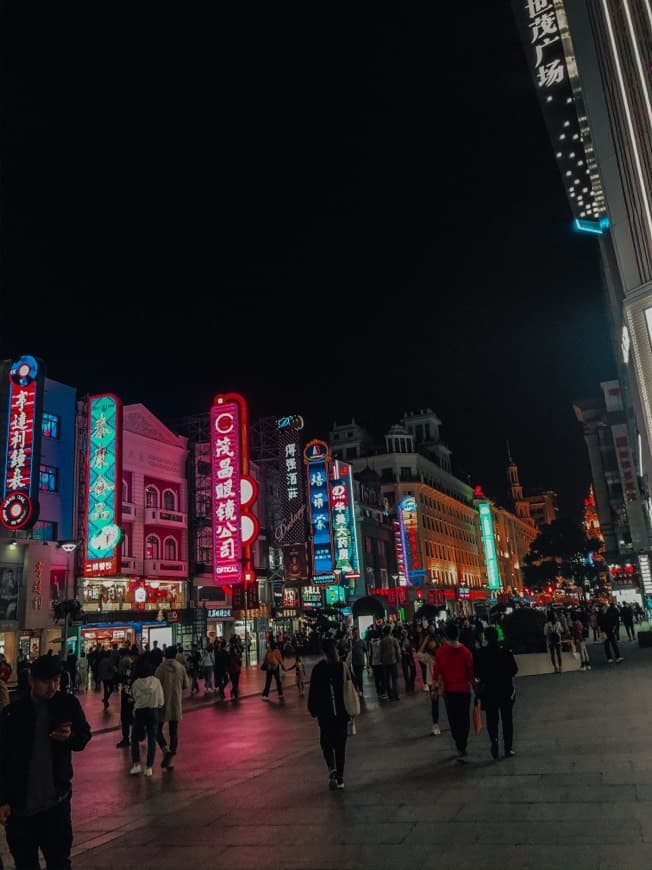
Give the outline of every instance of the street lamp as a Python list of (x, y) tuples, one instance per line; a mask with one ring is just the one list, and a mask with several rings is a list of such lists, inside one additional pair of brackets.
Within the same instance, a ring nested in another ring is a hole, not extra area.
[(79, 612), (79, 601), (69, 599), (69, 586), (71, 572), (73, 576), (74, 583), (74, 554), (82, 541), (73, 539), (58, 541), (58, 547), (62, 549), (66, 554), (67, 561), (65, 578), (64, 597), (63, 601), (59, 603), (59, 608), (55, 610), (55, 614), (63, 615), (64, 619), (59, 657), (61, 661), (65, 661), (67, 654), (68, 630), (71, 611)]

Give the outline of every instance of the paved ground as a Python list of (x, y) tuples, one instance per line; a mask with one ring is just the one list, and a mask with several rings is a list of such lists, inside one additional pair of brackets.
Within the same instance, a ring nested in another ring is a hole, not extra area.
[(652, 868), (652, 650), (624, 644), (625, 663), (607, 666), (600, 646), (591, 647), (594, 671), (521, 678), (518, 682), (516, 758), (492, 762), (485, 732), (471, 740), (471, 763), (461, 769), (451, 760), (452, 746), (443, 716), (444, 734), (430, 737), (429, 705), (425, 693), (379, 705), (371, 696), (358, 722), (358, 735), (349, 739), (345, 791), (329, 793), (316, 728), (292, 687), (284, 705), (250, 696), (239, 703), (206, 706), (183, 719), (178, 767), (166, 774), (157, 766), (153, 779), (129, 778), (127, 752), (115, 749), (116, 733), (97, 734), (76, 762), (74, 806), (74, 868), (176, 868), (189, 862), (236, 868), (421, 868), (491, 868), (599, 870)]

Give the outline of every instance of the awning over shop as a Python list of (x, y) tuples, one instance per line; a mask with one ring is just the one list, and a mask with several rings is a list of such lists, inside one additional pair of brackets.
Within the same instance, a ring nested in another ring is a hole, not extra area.
[(381, 619), (385, 617), (385, 606), (382, 600), (373, 596), (365, 596), (358, 599), (353, 603), (352, 608), (353, 616), (356, 617), (368, 615)]

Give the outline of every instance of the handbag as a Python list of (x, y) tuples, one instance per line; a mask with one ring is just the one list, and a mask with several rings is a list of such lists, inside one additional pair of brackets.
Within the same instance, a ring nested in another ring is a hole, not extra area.
[(474, 731), (476, 735), (480, 734), (483, 725), (482, 720), (482, 716), (481, 712), (480, 703), (476, 702), (473, 707), (473, 721)]
[(358, 716), (360, 712), (360, 704), (358, 692), (353, 682), (350, 671), (345, 662), (342, 663), (344, 672), (343, 677), (343, 697), (345, 710), (349, 716)]

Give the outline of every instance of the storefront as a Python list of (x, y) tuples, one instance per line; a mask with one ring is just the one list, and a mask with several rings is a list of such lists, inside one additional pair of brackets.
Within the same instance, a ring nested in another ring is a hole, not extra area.
[(88, 578), (81, 581), (81, 600), (84, 611), (97, 611), (103, 613), (135, 609), (144, 612), (154, 612), (184, 608), (186, 594), (184, 581), (117, 578)]
[(206, 607), (207, 621), (207, 636), (211, 642), (221, 638), (228, 639), (235, 631), (233, 623), (233, 613), (231, 607)]
[(153, 612), (133, 611), (123, 611), (112, 620), (111, 615), (103, 612), (85, 614), (86, 622), (78, 628), (80, 649), (87, 651), (98, 643), (107, 648), (115, 643), (121, 646), (126, 643), (151, 648), (155, 639), (160, 647), (180, 643), (189, 647), (192, 641), (201, 639), (197, 635), (196, 608), (188, 608)]

